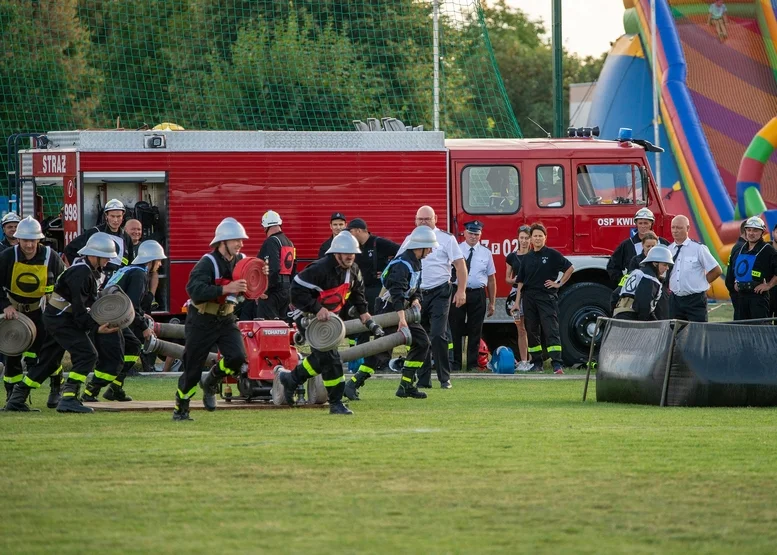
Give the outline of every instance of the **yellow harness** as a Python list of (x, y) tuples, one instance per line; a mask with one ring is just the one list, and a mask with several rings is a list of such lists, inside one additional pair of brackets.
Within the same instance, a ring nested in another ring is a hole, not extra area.
[(49, 271), (48, 265), (52, 251), (50, 247), (46, 247), (46, 255), (43, 264), (32, 264), (19, 259), (18, 245), (14, 250), (15, 252), (15, 259), (9, 292), (14, 295), (24, 298), (32, 298), (39, 299), (45, 295), (53, 292), (53, 285), (48, 285)]

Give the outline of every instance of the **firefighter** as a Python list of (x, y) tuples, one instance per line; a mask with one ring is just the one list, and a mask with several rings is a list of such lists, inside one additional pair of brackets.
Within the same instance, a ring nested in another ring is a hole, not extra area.
[[(64, 270), (64, 264), (57, 254), (51, 248), (40, 244), (40, 240), (44, 238), (39, 222), (29, 216), (19, 223), (14, 235), (19, 244), (4, 251), (0, 256), (0, 283), (7, 294), (0, 297), (0, 306), (6, 319), (16, 319), (18, 312), (22, 313), (33, 321), (36, 329), (36, 336), (34, 342), (22, 356), (7, 357), (4, 379), (7, 401), (16, 383), (22, 382), (22, 357), (26, 358), (26, 364), (28, 368), (34, 365), (46, 338), (45, 328), (43, 323), (42, 308), (45, 304), (45, 299), (51, 294), (56, 279)], [(51, 391), (46, 405), (50, 408), (56, 408), (59, 401), (62, 371), (60, 366), (50, 379)]]
[(65, 350), (69, 352), (72, 366), (57, 407), (57, 412), (92, 413), (92, 408), (83, 406), (78, 397), (80, 386), (95, 367), (98, 352), (89, 334), (100, 334), (115, 333), (120, 330), (107, 324), (99, 325), (89, 315), (88, 310), (97, 298), (98, 283), (103, 277), (103, 269), (117, 254), (116, 244), (112, 237), (99, 231), (90, 237), (85, 246), (78, 251), (80, 257), (58, 277), (52, 293), (44, 309), (43, 318), (46, 336), (35, 365), (29, 368), (26, 376), (15, 387), (6, 405), (6, 411), (30, 411), (25, 402), (31, 390), (39, 388), (42, 382), (59, 370)]
[[(733, 320), (739, 320), (738, 305), (738, 294), (734, 287), (734, 279), (729, 279), (728, 275), (733, 273), (729, 271), (726, 276), (725, 283), (730, 296), (730, 300), (733, 308)], [(743, 246), (747, 243), (747, 235), (746, 228), (747, 220), (743, 220), (740, 225), (740, 235), (736, 242), (732, 247), (730, 252), (729, 263), (732, 253), (740, 251)], [(775, 296), (771, 296), (770, 301)]]
[[(295, 312), (313, 314), (319, 321), (327, 321), (332, 313), (336, 314), (341, 311), (347, 301), (356, 308), (361, 322), (366, 323), (371, 317), (367, 309), (361, 272), (353, 260), (360, 251), (357, 240), (347, 231), (342, 231), (333, 241), (325, 256), (310, 265), (294, 278), (291, 288), (291, 302)], [(294, 405), (294, 391), (309, 378), (321, 374), (327, 391), (331, 414), (347, 415), (354, 414), (341, 402), (345, 387), (343, 373), (343, 368), (338, 350), (322, 351), (312, 348), (310, 353), (292, 372), (281, 372), (279, 378), (285, 389), (287, 404)]]
[(766, 230), (766, 226), (760, 217), (755, 216), (748, 219), (745, 224), (746, 242), (737, 249), (732, 249), (728, 264), (729, 270), (726, 276), (726, 287), (735, 290), (737, 294), (737, 313), (734, 320), (743, 320), (769, 318), (770, 304), (769, 292), (777, 283), (777, 250), (770, 244), (763, 240), (763, 234)]
[(105, 272), (108, 276), (121, 267), (128, 265), (133, 253), (133, 243), (131, 237), (124, 231), (123, 220), (126, 210), (124, 204), (117, 199), (110, 199), (103, 208), (105, 223), (101, 224), (86, 231), (77, 237), (65, 247), (65, 255), (69, 264), (73, 263), (78, 254), (79, 249), (83, 247), (91, 236), (99, 232), (105, 233), (112, 237), (117, 247), (117, 254), (105, 268)]
[[(203, 391), (203, 405), (207, 411), (216, 410), (216, 396), (218, 385), (226, 375), (238, 376), (247, 359), (243, 338), (237, 326), (234, 312), (242, 294), (248, 289), (245, 279), (232, 281), (232, 273), (237, 262), (244, 257), (240, 252), (247, 235), (243, 226), (233, 218), (225, 218), (216, 228), (214, 237), (210, 244), (214, 251), (203, 256), (191, 272), (186, 289), (190, 299), (185, 326), (185, 348), (182, 359), (182, 374), (179, 379), (173, 421), (193, 420), (189, 415), (190, 398), (196, 393), (198, 383)], [(201, 380), (202, 368), (213, 346), (218, 346), (222, 358), (210, 370)]]
[(1, 219), (3, 233), (3, 237), (0, 243), (0, 252), (1, 252), (17, 244), (17, 240), (14, 236), (17, 226), (21, 219), (15, 212), (9, 212)]
[(319, 249), (318, 254), (318, 259), (325, 257), (328, 249), (329, 249), (334, 238), (341, 232), (346, 229), (346, 216), (341, 212), (334, 212), (330, 218), (330, 225), (331, 235), (322, 244)]
[[(630, 237), (625, 240), (615, 249), (608, 262), (607, 267), (607, 271), (612, 281), (613, 287), (617, 287), (624, 274), (627, 270), (630, 262), (634, 257), (642, 253), (642, 240), (645, 234), (652, 230), (655, 220), (653, 212), (647, 208), (641, 208), (635, 213), (634, 220), (636, 228), (631, 230)], [(659, 240), (662, 245), (669, 245), (668, 241), (661, 238)]]
[[(426, 393), (418, 390), (414, 384), (415, 374), (426, 359), (430, 345), (427, 333), (419, 323), (407, 324), (403, 311), (412, 306), (421, 309), (421, 293), (420, 289), (421, 261), (438, 245), (434, 231), (426, 226), (419, 226), (411, 234), (405, 251), (389, 263), (381, 277), (382, 287), (376, 305), (379, 314), (396, 311), (399, 317), (399, 328), (408, 328), (412, 337), (411, 347), (402, 367), (402, 376), (396, 396), (403, 398), (427, 398)], [(378, 356), (374, 355), (366, 358), (359, 370), (345, 385), (345, 395), (351, 400), (359, 400), (358, 389), (373, 375)], [(393, 333), (396, 329), (388, 328), (385, 333)]]
[(672, 255), (667, 247), (660, 245), (652, 248), (636, 270), (632, 271), (626, 278), (625, 282), (621, 287), (620, 296), (613, 312), (613, 316), (617, 319), (639, 321), (650, 321), (658, 319), (655, 313), (657, 307), (662, 297), (663, 287), (662, 280), (668, 270), (673, 264)]
[(277, 212), (269, 210), (262, 217), (262, 225), (266, 234), (266, 238), (257, 256), (269, 263), (268, 287), (265, 294), (254, 302), (246, 303), (240, 318), (247, 321), (255, 318), (268, 319), (287, 319), (287, 314), (289, 310), (289, 292), (291, 280), (294, 272), (296, 252), (293, 244), (281, 230), (282, 220)]
[[(528, 340), (528, 351), (532, 359), (532, 371), (542, 372), (542, 346), (540, 338), (540, 327), (544, 336), (547, 351), (552, 361), (554, 373), (563, 374), (562, 355), (558, 319), (558, 290), (568, 281), (574, 270), (571, 262), (558, 251), (546, 246), (547, 232), (543, 224), (535, 223), (530, 227), (531, 249), (522, 259), (522, 263), (515, 278), (517, 288), (516, 303), (523, 299), (523, 307)], [(563, 273), (562, 277), (558, 279), (559, 273)]]
[(147, 240), (138, 247), (138, 254), (129, 266), (124, 267), (115, 272), (107, 283), (106, 287), (116, 285), (125, 293), (132, 303), (136, 315), (130, 326), (115, 334), (105, 334), (96, 336), (96, 345), (99, 355), (93, 379), (86, 385), (81, 399), (85, 402), (97, 402), (99, 393), (103, 387), (109, 386), (103, 395), (106, 400), (125, 402), (133, 400), (123, 389), (124, 382), (130, 370), (139, 359), (143, 341), (153, 334), (148, 324), (143, 307), (149, 284), (149, 275), (157, 270), (163, 261), (167, 258), (161, 245), (156, 240)]

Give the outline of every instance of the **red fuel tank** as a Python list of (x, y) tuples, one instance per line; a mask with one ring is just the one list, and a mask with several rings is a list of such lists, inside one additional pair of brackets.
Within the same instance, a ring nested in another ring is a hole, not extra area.
[(293, 344), (293, 337), (296, 330), (282, 321), (274, 320), (259, 320), (255, 321), (241, 321), (237, 323), (244, 339), (248, 361), (248, 379), (252, 380), (273, 381), (273, 370), (276, 366), (280, 365), (289, 370), (294, 369), (300, 360), (296, 349)]

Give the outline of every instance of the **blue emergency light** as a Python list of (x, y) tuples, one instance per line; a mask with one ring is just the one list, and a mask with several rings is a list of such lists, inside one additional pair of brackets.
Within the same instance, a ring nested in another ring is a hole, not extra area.
[(620, 128), (618, 134), (618, 142), (625, 142), (632, 141), (633, 135), (633, 130), (630, 128)]

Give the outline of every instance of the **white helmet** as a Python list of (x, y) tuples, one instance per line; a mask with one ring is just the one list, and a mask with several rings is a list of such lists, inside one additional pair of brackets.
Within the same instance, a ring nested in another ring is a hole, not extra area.
[(1, 223), (3, 228), (7, 224), (20, 222), (21, 220), (20, 216), (14, 212), (10, 212), (3, 216)]
[(766, 231), (766, 226), (761, 218), (757, 216), (749, 217), (746, 222), (744, 227), (747, 228), (758, 229), (762, 231)]
[(103, 211), (106, 212), (119, 210), (126, 213), (126, 209), (124, 205), (120, 200), (116, 199), (111, 199), (105, 204)]
[(243, 226), (238, 221), (231, 217), (224, 218), (216, 228), (214, 238), (210, 243), (211, 248), (218, 243), (223, 241), (249, 238)]
[(28, 216), (20, 221), (13, 238), (27, 240), (37, 240), (45, 238), (40, 223), (30, 216)]
[(417, 226), (410, 235), (408, 243), (406, 247), (408, 250), (420, 248), (436, 248), (438, 245), (434, 231), (427, 226)]
[(98, 232), (91, 236), (90, 236), (85, 246), (78, 251), (78, 254), (82, 256), (93, 256), (110, 259), (117, 257), (117, 253), (116, 244), (109, 234), (102, 232)]
[(162, 246), (156, 240), (147, 240), (139, 245), (137, 255), (131, 262), (132, 265), (141, 265), (152, 261), (168, 259)]
[(344, 230), (334, 237), (330, 247), (326, 252), (326, 254), (360, 254), (361, 252), (358, 241), (350, 232), (351, 231)]
[(668, 247), (661, 245), (655, 245), (650, 251), (641, 264), (645, 264), (654, 262), (657, 263), (664, 263), (673, 265), (674, 261), (671, 252)]
[(272, 210), (269, 210), (262, 215), (261, 224), (265, 229), (274, 226), (278, 226), (282, 225), (282, 220), (280, 215), (276, 212)]
[(640, 208), (636, 213), (633, 220), (642, 219), (649, 220), (655, 223), (655, 218), (653, 213), (650, 209), (646, 208)]

